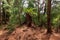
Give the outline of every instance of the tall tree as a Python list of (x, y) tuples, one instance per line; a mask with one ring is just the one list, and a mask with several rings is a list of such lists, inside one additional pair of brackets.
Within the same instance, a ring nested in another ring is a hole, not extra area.
[(51, 0), (48, 0), (47, 5), (47, 33), (52, 33), (51, 26)]
[[(38, 2), (38, 22), (40, 22), (40, 0), (36, 1)], [(40, 25), (40, 24), (39, 23), (39, 25)]]

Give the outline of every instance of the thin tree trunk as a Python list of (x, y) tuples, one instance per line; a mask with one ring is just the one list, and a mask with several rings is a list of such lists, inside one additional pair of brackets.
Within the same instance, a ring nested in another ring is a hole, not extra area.
[(17, 12), (19, 21), (19, 25), (21, 25), (20, 13), (22, 13), (22, 9), (21, 11), (22, 8), (20, 8), (19, 2), (20, 4), (19, 0), (15, 0), (14, 5), (16, 8), (17, 6), (19, 11)]
[(2, 8), (1, 10), (2, 7), (1, 2), (2, 4), (2, 0), (0, 0), (0, 25), (2, 25)]
[[(38, 22), (40, 23), (40, 5), (39, 7), (40, 3), (40, 0), (36, 1), (38, 2)], [(41, 24), (39, 24), (39, 25), (40, 25)]]
[(48, 1), (47, 5), (48, 3), (47, 8), (47, 33), (52, 33), (51, 26), (51, 16), (50, 18), (51, 14), (51, 0), (48, 0)]
[(7, 23), (6, 18), (6, 14), (7, 16), (5, 9), (6, 8), (2, 8), (2, 18), (3, 24), (6, 24)]
[(19, 12), (19, 23), (21, 26), (21, 20), (20, 15), (22, 12), (23, 8), (24, 7), (20, 5), (19, 6), (20, 2), (22, 3), (22, 1), (21, 1), (19, 2), (18, 0), (18, 6), (19, 10), (18, 14)]

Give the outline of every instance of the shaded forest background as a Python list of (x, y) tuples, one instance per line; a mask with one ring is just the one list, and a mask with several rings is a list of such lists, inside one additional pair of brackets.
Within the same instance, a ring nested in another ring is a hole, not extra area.
[[(0, 0), (0, 28), (3, 28), (3, 25), (7, 25), (6, 28), (7, 29), (11, 31), (12, 30), (17, 27), (14, 26), (18, 25), (19, 27), (23, 25), (27, 25), (29, 27), (35, 27), (46, 28), (47, 29), (47, 33), (52, 33), (52, 29), (55, 29), (56, 32), (59, 32), (60, 28), (60, 1), (50, 0), (45, 0), (41, 3), (40, 1), (42, 0)], [(32, 25), (33, 24), (35, 25)]]

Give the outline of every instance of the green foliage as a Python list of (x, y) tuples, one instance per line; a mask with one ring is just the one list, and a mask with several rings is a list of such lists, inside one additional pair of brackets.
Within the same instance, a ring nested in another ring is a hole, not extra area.
[(51, 19), (52, 25), (57, 27), (59, 23), (60, 19), (59, 21), (60, 17), (60, 4), (58, 4), (53, 8), (52, 9), (51, 17), (52, 21)]
[(31, 16), (36, 15), (37, 15), (36, 8), (24, 8), (24, 12), (26, 13), (30, 13), (30, 15), (33, 15)]
[[(7, 14), (7, 11), (10, 16), (11, 14), (10, 19), (8, 25), (7, 29), (8, 27), (9, 30), (13, 30), (11, 29), (15, 28), (14, 25), (19, 24), (19, 23), (21, 21), (22, 24), (25, 20), (25, 13), (29, 13), (31, 16), (33, 21), (31, 22), (33, 22), (37, 25), (39, 25), (41, 23), (42, 24), (46, 24), (47, 22), (47, 14), (40, 14), (40, 18), (41, 22), (39, 24), (38, 20), (38, 16), (37, 7), (38, 6), (34, 7), (34, 2), (35, 4), (34, 0), (27, 0), (28, 2), (28, 7), (27, 8), (23, 7), (24, 2), (21, 2), (24, 0), (9, 0), (11, 1), (7, 0), (9, 1), (5, 0), (1, 0), (4, 2), (3, 7), (4, 9), (5, 7), (5, 11)], [(58, 4), (56, 5), (58, 6), (53, 7), (51, 13), (51, 20), (52, 26), (56, 26), (60, 25), (60, 3)], [(19, 17), (20, 19), (20, 21), (19, 21)], [(19, 16), (19, 15), (20, 15), (21, 16)]]

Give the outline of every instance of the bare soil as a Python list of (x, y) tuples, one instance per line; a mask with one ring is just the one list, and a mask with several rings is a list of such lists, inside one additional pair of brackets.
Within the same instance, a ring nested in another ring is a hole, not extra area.
[(47, 34), (46, 33), (47, 30), (45, 29), (41, 29), (38, 27), (34, 29), (35, 28), (27, 27), (26, 25), (22, 26), (24, 27), (16, 28), (12, 33), (8, 34), (8, 30), (0, 30), (0, 40), (60, 40), (60, 33)]

